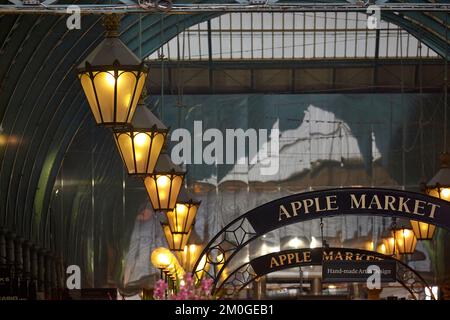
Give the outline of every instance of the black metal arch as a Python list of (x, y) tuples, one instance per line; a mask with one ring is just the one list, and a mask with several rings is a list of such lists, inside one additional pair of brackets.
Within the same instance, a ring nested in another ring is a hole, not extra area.
[[(258, 257), (240, 266), (226, 277), (219, 287), (215, 291), (221, 299), (230, 299), (238, 295), (245, 287), (259, 278), (270, 273), (290, 268), (304, 266), (321, 265), (322, 263), (325, 249), (327, 253), (338, 252), (350, 252), (354, 255), (358, 254), (362, 257), (365, 256), (365, 261), (380, 260), (392, 260), (396, 262), (397, 269), (396, 278), (398, 282), (416, 298), (416, 295), (425, 296), (425, 288), (428, 288), (430, 293), (432, 292), (430, 287), (424, 279), (416, 271), (400, 260), (394, 257), (381, 254), (377, 252), (350, 248), (326, 248), (306, 249), (299, 249), (287, 250)], [(258, 260), (269, 260), (274, 256), (296, 253), (302, 254), (309, 251), (312, 258), (311, 261), (303, 261), (296, 263), (280, 265), (272, 269), (263, 266), (256, 268), (257, 266), (261, 265)], [(435, 299), (433, 295), (430, 298)]]
[[(223, 272), (232, 260), (248, 243), (269, 232), (288, 225), (309, 220), (342, 215), (375, 215), (411, 219), (436, 225), (450, 230), (450, 202), (416, 192), (379, 188), (339, 188), (308, 192), (296, 194), (274, 200), (251, 210), (232, 221), (226, 226), (207, 244), (195, 265), (193, 271), (197, 279), (206, 276), (214, 280), (212, 291), (215, 291), (222, 277)], [(380, 209), (365, 205), (357, 208), (352, 199), (360, 199), (364, 196), (366, 200), (373, 199), (376, 195), (377, 199), (389, 197), (397, 198), (400, 204), (400, 199), (422, 203), (428, 203), (439, 208), (433, 214), (432, 218), (425, 215), (413, 214), (402, 211), (396, 211), (383, 205)], [(294, 204), (302, 203), (308, 199), (317, 199), (318, 208), (301, 213), (293, 214), (288, 218), (284, 213), (280, 215), (281, 206), (285, 208), (290, 205), (294, 209)], [(322, 201), (329, 202), (331, 211), (320, 207)], [(199, 263), (205, 257), (204, 264), (199, 267)]]

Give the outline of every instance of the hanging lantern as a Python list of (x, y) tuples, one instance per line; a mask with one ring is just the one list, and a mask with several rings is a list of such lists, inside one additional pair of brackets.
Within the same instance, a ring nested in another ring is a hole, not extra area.
[(401, 229), (397, 229), (394, 231), (395, 243), (395, 247), (399, 254), (413, 254), (415, 250), (417, 242), (417, 240), (412, 229), (404, 228), (399, 228)]
[(412, 227), (415, 236), (416, 236), (417, 240), (431, 240), (433, 236), (435, 229), (435, 225), (430, 224), (413, 220), (411, 220), (410, 223)]
[(394, 254), (395, 250), (395, 242), (394, 237), (386, 237), (381, 239), (381, 243), (378, 244), (377, 248), (377, 252), (383, 254), (391, 256)]
[(186, 193), (185, 189), (181, 189), (179, 196), (174, 209), (166, 213), (170, 228), (172, 233), (187, 233), (190, 231), (195, 219), (200, 202), (192, 200)]
[(157, 117), (148, 110), (144, 103), (144, 97), (141, 98), (135, 114), (131, 126), (114, 128), (113, 131), (117, 146), (123, 161), (127, 169), (129, 175), (140, 175), (149, 174), (153, 172), (162, 149), (164, 145), (168, 130)]
[(169, 224), (164, 223), (160, 224), (162, 225), (163, 231), (170, 250), (175, 251), (181, 252), (183, 251), (185, 246), (190, 235), (191, 230), (190, 229), (188, 233), (173, 233), (171, 232)]
[(427, 194), (431, 196), (439, 198), (443, 200), (450, 201), (450, 154), (445, 152), (440, 154), (440, 169), (432, 179), (424, 186), (423, 191)]
[(103, 24), (107, 32), (106, 37), (77, 68), (79, 78), (88, 102), (97, 124), (112, 126), (121, 126), (131, 123), (136, 107), (144, 85), (148, 69), (140, 60), (118, 37), (118, 30), (120, 23), (120, 17), (116, 14), (108, 14), (104, 16)]
[(168, 154), (162, 153), (159, 158), (153, 173), (146, 175), (144, 179), (144, 183), (154, 210), (156, 211), (160, 210), (165, 211), (174, 210), (179, 193), (181, 189), (183, 180), (185, 175), (179, 167), (173, 164)]

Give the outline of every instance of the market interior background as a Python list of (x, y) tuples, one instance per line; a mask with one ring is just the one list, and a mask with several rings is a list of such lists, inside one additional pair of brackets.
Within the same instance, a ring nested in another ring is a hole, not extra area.
[[(438, 155), (444, 148), (444, 102), (443, 98), (445, 57), (450, 58), (447, 13), (384, 13), (380, 30), (368, 30), (366, 14), (351, 12), (302, 12), (296, 13), (243, 13), (168, 15), (161, 14), (127, 15), (122, 18), (119, 38), (137, 55), (149, 64), (146, 105), (169, 129), (184, 128), (193, 131), (193, 121), (203, 121), (203, 128), (280, 129), (280, 171), (274, 176), (260, 176), (258, 166), (187, 164), (186, 188), (201, 202), (191, 240), (205, 244), (226, 224), (254, 207), (284, 196), (305, 191), (350, 186), (386, 187), (420, 192), (420, 184), (429, 180), (439, 169)], [(74, 69), (105, 36), (99, 15), (82, 16), (82, 30), (67, 30), (64, 16), (0, 15), (0, 226), (62, 258), (67, 265), (75, 264), (82, 268), (82, 287), (118, 287), (123, 295), (134, 296), (144, 287), (151, 287), (160, 274), (149, 262), (152, 249), (166, 245), (159, 221), (151, 206), (142, 181), (128, 177), (110, 131), (95, 124)], [(390, 227), (391, 219), (379, 217), (337, 217), (324, 220), (324, 236), (331, 245), (365, 249), (377, 242)], [(409, 264), (431, 283), (441, 285), (450, 278), (449, 232), (438, 228), (432, 241), (419, 243)], [(304, 246), (320, 246), (319, 221), (313, 220), (271, 232), (259, 241), (261, 254), (277, 248), (294, 238), (301, 238)], [(275, 279), (271, 293), (273, 297), (297, 294), (295, 283), (278, 285)], [(283, 279), (298, 276), (285, 272)], [(60, 1), (79, 3), (86, 1)]]

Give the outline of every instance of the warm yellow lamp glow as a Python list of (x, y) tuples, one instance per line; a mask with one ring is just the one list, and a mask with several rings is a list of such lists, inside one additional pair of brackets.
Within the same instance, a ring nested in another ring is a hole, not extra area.
[(412, 229), (405, 228), (401, 228), (394, 231), (395, 235), (394, 234), (395, 240), (396, 250), (400, 254), (410, 254), (414, 253), (416, 247), (417, 241), (417, 240)]
[(448, 201), (450, 201), (450, 188), (445, 188), (434, 186), (436, 187), (431, 187), (427, 189), (427, 194), (434, 197), (442, 199)]
[(154, 266), (158, 269), (163, 270), (170, 266), (173, 262), (174, 258), (173, 254), (171, 253), (169, 249), (163, 247), (159, 247), (152, 251), (151, 256), (151, 261)]
[(154, 170), (154, 173), (146, 175), (144, 179), (144, 183), (152, 205), (155, 211), (160, 210), (169, 211), (174, 209), (179, 193), (181, 189), (184, 177), (184, 173), (176, 166), (171, 162), (170, 158), (166, 153), (162, 153), (159, 158), (156, 166)]
[(386, 255), (393, 255), (395, 251), (395, 238), (393, 237), (383, 238), (383, 244), (385, 245), (386, 251)]
[(170, 211), (167, 211), (167, 217), (172, 233), (187, 233), (191, 228), (194, 222), (200, 202), (195, 202), (191, 200), (188, 202), (180, 202), (176, 203), (174, 210)]
[(370, 241), (366, 241), (364, 245), (365, 250), (372, 251), (374, 250), (374, 242), (369, 240)]
[(385, 255), (388, 253), (386, 253), (387, 251), (386, 245), (383, 243), (379, 243), (381, 244), (378, 244), (377, 248), (377, 252)]
[(416, 236), (417, 240), (431, 240), (433, 236), (435, 230), (435, 226), (431, 224), (426, 223), (413, 220), (411, 220), (410, 223), (412, 227), (415, 236)]
[(167, 134), (167, 130), (161, 130), (154, 128), (148, 129), (121, 128), (113, 130), (117, 146), (123, 161), (127, 169), (129, 175), (143, 175), (153, 173), (155, 167), (159, 156), (163, 147)]
[(181, 252), (183, 251), (191, 232), (191, 230), (188, 231), (188, 233), (172, 233), (169, 225), (167, 224), (162, 223), (163, 231), (170, 250), (175, 251)]

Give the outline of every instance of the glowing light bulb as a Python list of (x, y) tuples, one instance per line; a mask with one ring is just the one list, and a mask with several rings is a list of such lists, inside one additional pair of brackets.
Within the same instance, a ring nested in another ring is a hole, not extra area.
[(134, 142), (137, 146), (141, 147), (145, 145), (147, 140), (147, 135), (144, 133), (139, 133), (134, 136)]
[(157, 178), (157, 183), (159, 188), (163, 188), (167, 186), (169, 184), (170, 180), (167, 176), (161, 176)]
[(443, 188), (441, 191), (441, 197), (445, 199), (446, 199), (450, 198), (450, 188)]
[(105, 79), (108, 84), (108, 85), (113, 86), (114, 86), (116, 81), (115, 80), (114, 75), (113, 77), (114, 71), (109, 71), (104, 73), (105, 75)]
[(158, 253), (157, 259), (160, 264), (165, 264), (169, 265), (171, 261), (170, 256), (169, 256), (166, 254), (160, 253), (159, 255)]

